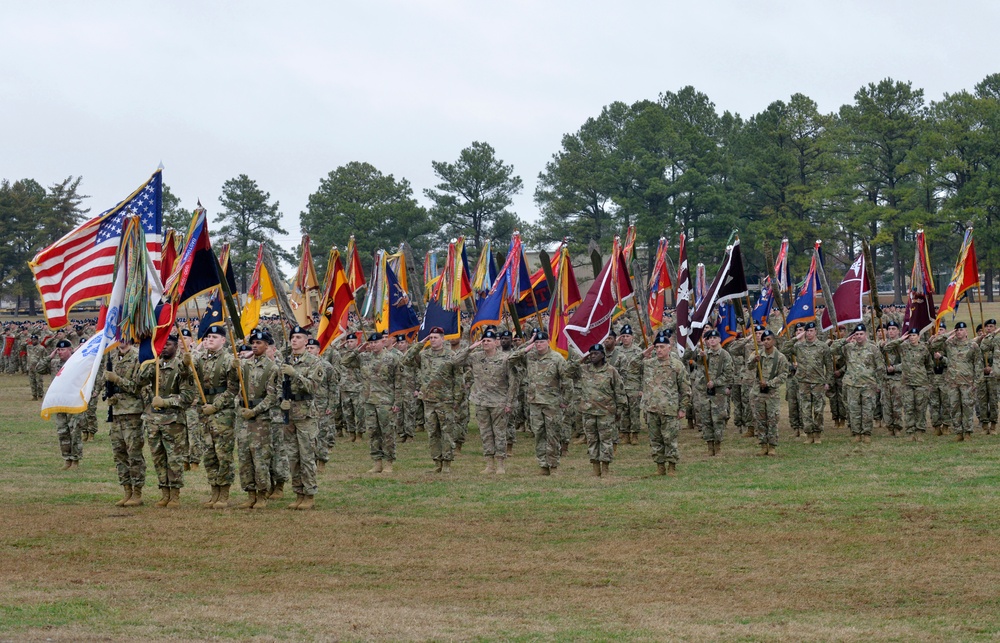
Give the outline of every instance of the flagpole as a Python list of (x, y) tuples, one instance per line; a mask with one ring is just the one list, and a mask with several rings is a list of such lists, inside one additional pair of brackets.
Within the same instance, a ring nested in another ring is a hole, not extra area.
[[(223, 315), (226, 323), (230, 328), (231, 338), (231, 344), (234, 357), (236, 361), (236, 365), (241, 393), (244, 404), (244, 408), (249, 408), (248, 397), (242, 371), (242, 366), (236, 346), (236, 337), (234, 328), (231, 320), (227, 316)], [(219, 295), (221, 298), (222, 294), (220, 291)]]
[[(179, 341), (184, 350), (191, 358), (191, 367), (193, 378), (203, 404), (207, 404), (207, 400), (194, 361), (194, 357), (185, 342)], [(175, 318), (174, 324), (179, 336), (181, 335), (179, 324)]]
[[(764, 245), (765, 261), (768, 271), (768, 275), (771, 281), (772, 297), (777, 295), (779, 315), (782, 321), (782, 331), (784, 331), (787, 321), (783, 309), (783, 304), (780, 292), (780, 288), (776, 290), (775, 287), (777, 281), (773, 263), (773, 256), (769, 246), (766, 242)], [(765, 318), (765, 326), (767, 320)]]

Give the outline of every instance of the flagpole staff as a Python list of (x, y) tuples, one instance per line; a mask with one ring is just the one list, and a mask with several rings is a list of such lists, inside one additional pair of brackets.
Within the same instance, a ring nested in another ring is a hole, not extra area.
[(179, 325), (176, 318), (174, 324), (179, 336), (179, 341), (185, 352), (191, 357), (191, 369), (194, 381), (202, 402), (202, 404), (207, 404), (207, 399), (204, 393), (203, 387), (194, 362), (194, 358), (185, 342), (180, 339), (182, 336)]
[(234, 357), (236, 361), (236, 368), (238, 375), (241, 395), (244, 403), (244, 408), (249, 408), (248, 396), (242, 371), (242, 366), (236, 344), (236, 339), (235, 330), (230, 319), (224, 315), (227, 324), (230, 328), (231, 338), (232, 339), (231, 344)]
[(774, 289), (777, 283), (776, 274), (774, 270), (773, 260), (773, 256), (769, 246), (766, 242), (764, 246), (765, 261), (771, 283), (772, 294), (777, 294), (778, 310), (782, 323), (782, 331), (788, 323), (783, 310), (783, 302), (780, 293), (780, 289)]

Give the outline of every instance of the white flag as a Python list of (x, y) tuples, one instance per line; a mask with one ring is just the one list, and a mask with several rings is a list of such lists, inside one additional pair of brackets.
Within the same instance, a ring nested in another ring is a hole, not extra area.
[(55, 376), (48, 389), (43, 400), (41, 414), (43, 418), (48, 419), (55, 413), (65, 413), (76, 414), (84, 412), (88, 407), (99, 371), (102, 366), (102, 358), (106, 351), (116, 346), (127, 277), (126, 270), (120, 269), (115, 279), (108, 307), (103, 324), (87, 342), (79, 346)]

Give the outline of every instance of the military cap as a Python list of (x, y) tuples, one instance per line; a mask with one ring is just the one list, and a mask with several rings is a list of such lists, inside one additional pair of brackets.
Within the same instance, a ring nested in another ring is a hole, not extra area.
[(296, 325), (291, 330), (289, 334), (289, 338), (290, 338), (296, 335), (302, 335), (307, 337), (310, 336), (309, 331), (305, 329), (300, 326)]
[(65, 339), (62, 339), (57, 342), (56, 347), (57, 348), (72, 348), (72, 345), (70, 341)]
[(967, 324), (963, 321), (960, 321), (955, 324), (954, 328), (957, 329), (962, 329), (967, 328)]
[(487, 329), (483, 334), (483, 339), (496, 339), (497, 335), (495, 331), (491, 329)]
[(598, 352), (604, 354), (605, 350), (602, 344), (598, 343), (592, 346), (589, 350), (590, 353), (596, 353)]
[(815, 321), (810, 321), (805, 324), (805, 329), (807, 330), (812, 329), (816, 329), (817, 325)]
[(373, 342), (374, 342), (382, 340), (382, 334), (379, 332), (374, 332), (370, 334), (369, 333), (368, 340), (366, 341)]
[(548, 340), (549, 336), (547, 332), (542, 330), (538, 330), (533, 338), (537, 341), (542, 340)]
[(191, 331), (187, 328), (183, 328), (182, 330), (181, 328), (181, 335), (185, 337), (191, 337), (192, 335)]
[(437, 334), (444, 335), (445, 333), (444, 329), (442, 327), (438, 326), (433, 326), (430, 330), (428, 334)]
[(512, 338), (512, 334), (510, 330), (502, 330), (500, 334), (500, 338)]
[(764, 331), (765, 329), (764, 325), (759, 324), (755, 324), (753, 328), (754, 331), (757, 332)]
[(398, 342), (406, 342), (407, 337), (403, 334), (398, 334), (395, 336), (395, 340), (398, 344)]
[(866, 328), (864, 324), (863, 323), (859, 323), (854, 326), (852, 333), (862, 332), (866, 332)]
[(30, 340), (35, 341), (39, 340), (39, 336), (37, 334), (33, 334), (30, 336)]
[(794, 327), (796, 330), (805, 328), (806, 324), (803, 322), (797, 322)]
[(946, 323), (943, 319), (939, 324), (939, 328), (941, 329), (945, 329), (947, 328)]
[(314, 346), (320, 346), (320, 344), (317, 339), (313, 338), (309, 338), (307, 341), (307, 345)]
[(615, 329), (610, 329), (609, 332), (609, 337), (615, 338), (616, 336), (617, 338), (617, 333), (613, 330)]
[(218, 335), (222, 337), (226, 337), (226, 331), (225, 327), (221, 325), (217, 325), (213, 324), (207, 330), (205, 336), (213, 334)]
[(997, 320), (992, 318), (985, 321), (985, 325), (997, 325)]
[(273, 336), (268, 329), (264, 329), (263, 332), (265, 339), (269, 345), (273, 345), (275, 343), (274, 340)]
[(919, 335), (920, 331), (918, 328), (914, 327), (910, 327), (907, 332), (907, 334), (918, 335)]
[(658, 334), (654, 340), (654, 345), (661, 344), (665, 344), (669, 345), (670, 341), (669, 335), (663, 334)]
[(720, 337), (720, 333), (716, 330), (714, 329), (710, 329), (703, 335), (706, 339), (714, 337)]
[(252, 351), (252, 347), (247, 344), (240, 344), (237, 349), (238, 352), (245, 352)]
[(246, 339), (251, 342), (255, 341), (259, 341), (267, 343), (269, 342), (265, 333), (259, 329), (254, 329)]
[(621, 335), (632, 335), (633, 331), (630, 325), (626, 324), (621, 327), (620, 332)]
[(982, 331), (983, 330), (983, 326), (982, 324), (978, 324), (976, 327), (976, 333), (978, 333)]
[(664, 336), (668, 338), (672, 337), (673, 333), (673, 330), (668, 328), (663, 330), (658, 333), (658, 336)]
[(774, 335), (773, 331), (769, 330), (764, 330), (761, 336), (761, 339), (769, 338), (770, 337), (774, 337)]
[(171, 333), (168, 337), (167, 341), (171, 341), (175, 343), (177, 343), (179, 338), (177, 334), (175, 333)]
[(889, 328), (894, 327), (899, 328), (899, 324), (895, 320), (891, 320), (886, 323), (886, 328)]

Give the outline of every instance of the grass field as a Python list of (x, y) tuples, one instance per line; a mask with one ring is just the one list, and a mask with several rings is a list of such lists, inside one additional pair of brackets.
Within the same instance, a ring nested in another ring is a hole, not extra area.
[(934, 437), (920, 444), (890, 438), (882, 429), (865, 449), (848, 442), (846, 432), (828, 430), (822, 446), (795, 443), (783, 424), (778, 458), (758, 458), (752, 439), (729, 437), (721, 457), (709, 458), (693, 431), (682, 430), (680, 477), (656, 478), (646, 445), (621, 448), (610, 480), (591, 479), (584, 447), (574, 446), (555, 477), (537, 477), (529, 439), (521, 435), (506, 478), (483, 477), (478, 438), (470, 441), (448, 479), (432, 474), (425, 435), (401, 447), (395, 475), (370, 477), (367, 444), (342, 441), (333, 449), (331, 465), (321, 477), (316, 512), (287, 512), (274, 505), (262, 513), (201, 510), (196, 504), (209, 493), (202, 470), (187, 476), (180, 510), (114, 508), (119, 493), (105, 426), (85, 449), (81, 470), (62, 473), (53, 426), (39, 418), (23, 377), (0, 376), (0, 640), (475, 640), (570, 641), (585, 640), (874, 641), (995, 640), (1000, 637), (1000, 465), (1000, 438), (977, 433), (969, 443)]

